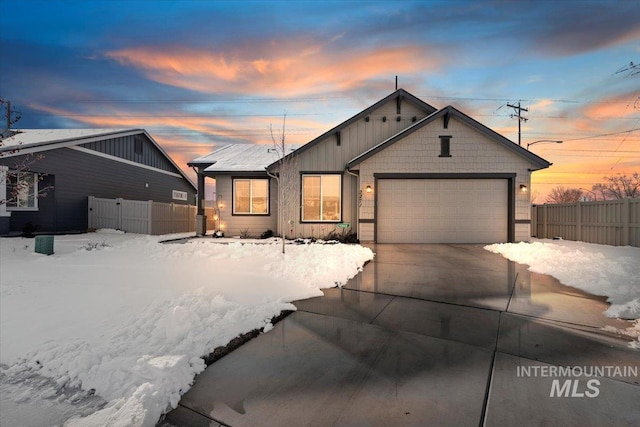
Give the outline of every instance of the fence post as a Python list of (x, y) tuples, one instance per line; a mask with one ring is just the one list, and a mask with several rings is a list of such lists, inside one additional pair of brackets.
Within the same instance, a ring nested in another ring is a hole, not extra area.
[(152, 235), (153, 229), (153, 201), (148, 199), (147, 204), (147, 234)]
[(622, 237), (621, 246), (625, 246), (629, 245), (630, 229), (629, 225), (630, 219), (630, 198), (624, 198), (623, 200), (622, 213), (621, 211), (622, 217)]
[(116, 198), (116, 206), (117, 212), (116, 225), (116, 229), (118, 230), (122, 230), (122, 207), (123, 199), (121, 198)]
[(89, 196), (88, 199), (88, 228), (93, 228), (94, 215), (93, 211), (94, 203), (94, 196)]
[(170, 229), (170, 233), (175, 233), (175, 203), (172, 202), (171, 205), (171, 212)]
[(548, 238), (547, 233), (548, 233), (548, 229), (547, 225), (548, 221), (547, 212), (547, 203), (543, 204), (543, 234), (542, 238)]
[(582, 206), (580, 201), (577, 201), (575, 205), (576, 212), (575, 213), (576, 223), (575, 227), (576, 227), (574, 236), (576, 241), (581, 241), (581, 230), (582, 226), (581, 221), (581, 210), (582, 210), (581, 206)]

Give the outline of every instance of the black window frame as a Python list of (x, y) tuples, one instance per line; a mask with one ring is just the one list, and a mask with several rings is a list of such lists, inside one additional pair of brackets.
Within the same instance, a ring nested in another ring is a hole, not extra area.
[(441, 135), (440, 137), (439, 135), (440, 141), (440, 153), (439, 157), (452, 157), (451, 152), (451, 135)]

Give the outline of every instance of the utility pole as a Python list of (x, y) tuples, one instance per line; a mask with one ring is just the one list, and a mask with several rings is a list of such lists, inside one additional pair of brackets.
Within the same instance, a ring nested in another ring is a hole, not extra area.
[(517, 113), (510, 116), (511, 118), (516, 117), (518, 118), (518, 144), (521, 145), (521, 122), (529, 120), (521, 115), (522, 111), (527, 112), (528, 112), (528, 109), (524, 108), (521, 107), (521, 105), (520, 100), (517, 105), (514, 105), (507, 103), (507, 107), (510, 107), (514, 109)]

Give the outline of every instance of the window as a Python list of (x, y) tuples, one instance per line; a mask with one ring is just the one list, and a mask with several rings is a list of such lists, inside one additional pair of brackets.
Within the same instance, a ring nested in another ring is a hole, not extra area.
[(440, 136), (441, 153), (440, 153), (439, 157), (451, 157), (450, 150), (450, 142), (451, 136)]
[(335, 174), (329, 175), (302, 175), (302, 221), (326, 222), (339, 222), (341, 218), (341, 175)]
[(269, 215), (269, 179), (233, 179), (233, 214), (260, 215)]
[(38, 208), (37, 203), (37, 185), (38, 179), (36, 174), (28, 172), (9, 171), (6, 181), (6, 193), (7, 201), (6, 205), (8, 210), (35, 210)]

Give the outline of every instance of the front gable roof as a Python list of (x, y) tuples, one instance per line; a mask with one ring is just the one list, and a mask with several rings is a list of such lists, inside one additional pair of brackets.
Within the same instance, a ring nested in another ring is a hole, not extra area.
[(450, 117), (455, 117), (484, 135), (490, 139), (500, 144), (507, 149), (525, 158), (540, 169), (548, 168), (551, 163), (520, 146), (458, 110), (452, 106), (448, 106), (435, 112), (412, 125), (356, 157), (347, 163), (347, 168), (351, 168), (355, 166), (400, 140), (438, 119), (442, 118), (446, 120)]
[(106, 128), (104, 129), (24, 129), (18, 130), (11, 136), (0, 140), (0, 156), (5, 157), (10, 157), (68, 147), (72, 147), (103, 140), (141, 134), (145, 136), (151, 143), (171, 164), (182, 177), (195, 189), (195, 185), (191, 180), (165, 151), (150, 135), (145, 129), (128, 129)]
[[(382, 106), (386, 104), (390, 101), (396, 99), (403, 101), (407, 101), (422, 109), (428, 114), (434, 113), (437, 109), (429, 104), (401, 88), (400, 88), (384, 98), (350, 118), (302, 146), (296, 151), (296, 155), (298, 155), (318, 144), (333, 134), (342, 130), (357, 121), (363, 119)], [(270, 169), (276, 166), (277, 161), (275, 161), (267, 167)]]

